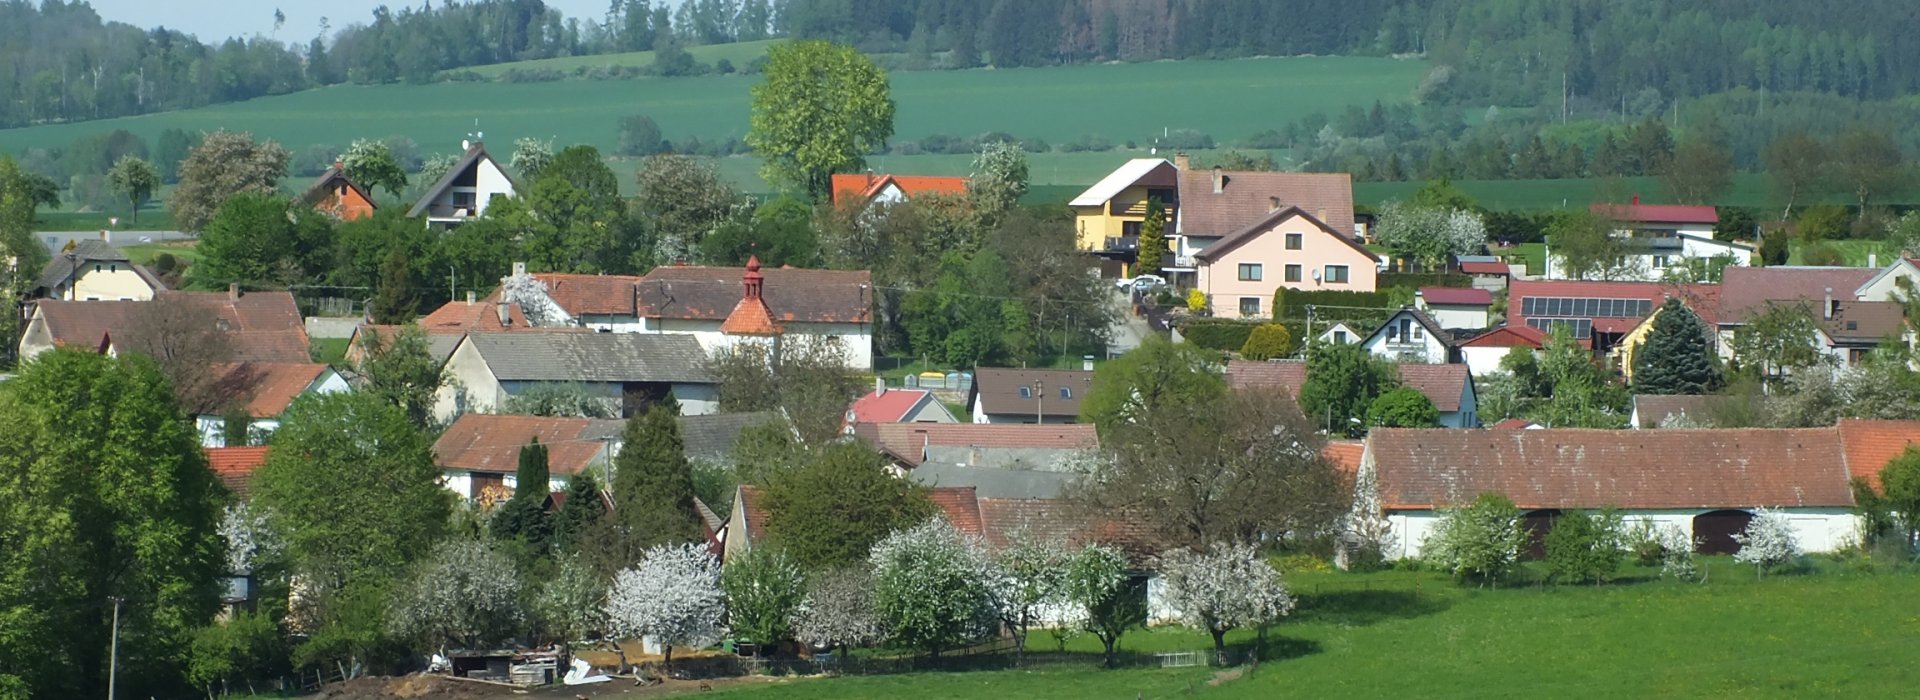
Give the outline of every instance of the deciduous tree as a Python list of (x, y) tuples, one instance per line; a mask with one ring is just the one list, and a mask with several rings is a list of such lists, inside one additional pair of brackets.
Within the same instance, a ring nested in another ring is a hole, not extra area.
[(1842, 134), (1834, 140), (1830, 147), (1833, 177), (1855, 197), (1860, 215), (1864, 216), (1873, 198), (1884, 194), (1908, 180), (1910, 175), (1899, 145), (1887, 131), (1863, 127)]
[(818, 447), (809, 453), (802, 464), (772, 472), (765, 487), (766, 529), (771, 538), (787, 551), (804, 570), (813, 571), (852, 564), (866, 557), (873, 544), (893, 531), (925, 520), (936, 513), (923, 487), (888, 474), (883, 456), (860, 443), (835, 443)]
[(1058, 609), (1066, 600), (1066, 574), (1071, 554), (1062, 538), (1045, 536), (1022, 528), (1011, 532), (1005, 545), (992, 552), (1002, 622), (1014, 638), (1016, 650), (1016, 665), (1023, 664), (1029, 629), (1040, 621), (1044, 610)]
[(229, 197), (242, 192), (272, 193), (286, 173), (292, 154), (275, 141), (255, 142), (250, 133), (220, 130), (207, 135), (188, 154), (180, 165), (178, 185), (168, 199), (168, 207), (176, 224), (186, 231), (198, 232), (213, 218), (214, 214)]
[(740, 204), (740, 196), (733, 186), (721, 179), (712, 164), (704, 160), (684, 155), (662, 154), (644, 159), (637, 174), (637, 191), (633, 206), (635, 213), (652, 227), (653, 247), (648, 256), (649, 264), (664, 264), (694, 260), (705, 238), (733, 216), (735, 207)]
[(234, 283), (250, 286), (297, 280), (299, 267), (295, 212), (287, 200), (275, 194), (262, 192), (241, 192), (227, 199), (217, 207), (211, 219), (205, 223), (198, 248), (203, 260), (195, 268), (196, 280), (220, 287)]
[(1367, 425), (1375, 427), (1419, 428), (1437, 427), (1439, 411), (1425, 394), (1411, 387), (1399, 387), (1382, 393), (1369, 404), (1367, 411)]
[(1521, 515), (1510, 499), (1500, 493), (1481, 493), (1471, 504), (1444, 509), (1441, 520), (1423, 544), (1422, 551), (1425, 558), (1461, 581), (1470, 580), (1496, 585), (1509, 575), (1518, 564), (1521, 550), (1528, 538), (1528, 531), (1521, 522)]
[(793, 629), (797, 640), (819, 647), (841, 648), (875, 642), (884, 636), (884, 631), (873, 605), (871, 573), (862, 564), (827, 570), (808, 577), (805, 597), (794, 615)]
[(893, 133), (894, 106), (885, 72), (853, 47), (822, 41), (803, 41), (770, 48), (762, 82), (753, 88), (753, 106), (747, 142), (766, 162), (762, 169), (766, 179), (803, 193), (816, 202), (830, 194), (830, 177), (833, 173), (858, 171), (865, 165), (864, 155), (880, 149)]
[(1189, 344), (1176, 344), (1154, 337), (1145, 341), (1137, 348), (1097, 368), (1094, 385), (1082, 405), (1082, 418), (1095, 424), (1105, 439), (1116, 437), (1150, 415), (1210, 404), (1226, 395), (1225, 381), (1216, 373), (1215, 358)]
[(1161, 561), (1168, 603), (1179, 612), (1183, 624), (1209, 633), (1213, 640), (1217, 664), (1229, 665), (1224, 635), (1233, 629), (1269, 625), (1293, 611), (1294, 603), (1278, 571), (1266, 562), (1252, 545), (1243, 542), (1221, 541), (1199, 551), (1180, 549), (1163, 555)]
[(1575, 510), (1564, 512), (1555, 521), (1545, 541), (1549, 577), (1560, 583), (1606, 583), (1614, 578), (1627, 552), (1621, 516), (1616, 511), (1606, 510), (1597, 513)]
[(1794, 206), (1803, 198), (1816, 192), (1829, 179), (1830, 157), (1828, 146), (1801, 129), (1780, 135), (1768, 145), (1764, 156), (1769, 180), (1776, 195), (1785, 202), (1780, 219), (1785, 220), (1792, 218)]
[(1758, 508), (1742, 533), (1736, 533), (1733, 537), (1742, 547), (1734, 556), (1736, 562), (1755, 564), (1757, 576), (1763, 576), (1768, 572), (1797, 559), (1802, 553), (1789, 516), (1779, 509)]
[(756, 643), (763, 649), (776, 646), (793, 637), (793, 621), (806, 593), (805, 581), (798, 566), (776, 546), (758, 546), (737, 557), (729, 557), (720, 579), (727, 596), (728, 627), (738, 638)]
[(1735, 168), (1731, 152), (1723, 145), (1707, 141), (1689, 141), (1678, 146), (1664, 168), (1659, 174), (1664, 185), (1677, 201), (1684, 204), (1708, 204), (1727, 192), (1732, 185)]
[(412, 423), (425, 429), (433, 421), (432, 410), (436, 394), (445, 379), (440, 363), (434, 359), (429, 348), (425, 331), (416, 324), (408, 324), (390, 338), (385, 338), (375, 329), (367, 329), (361, 341), (364, 358), (360, 367), (364, 382), (362, 390), (402, 410)]
[(1562, 273), (1574, 279), (1609, 279), (1621, 269), (1626, 253), (1623, 242), (1613, 235), (1614, 224), (1604, 218), (1583, 210), (1565, 210), (1554, 215), (1546, 230), (1549, 255), (1559, 258), (1557, 263), (1563, 267)]
[(1811, 315), (1803, 305), (1769, 303), (1756, 313), (1751, 311), (1747, 323), (1735, 330), (1731, 344), (1736, 360), (1752, 371), (1756, 372), (1763, 383), (1771, 384), (1779, 381), (1788, 373), (1820, 363), (1824, 357), (1817, 347), (1818, 326)]
[(1390, 201), (1381, 211), (1375, 235), (1380, 242), (1393, 250), (1396, 255), (1415, 261), (1432, 269), (1442, 269), (1450, 256), (1477, 254), (1486, 244), (1486, 227), (1480, 216), (1470, 210), (1419, 206)]
[(1082, 627), (1097, 637), (1103, 644), (1105, 665), (1110, 668), (1116, 664), (1116, 645), (1126, 630), (1144, 626), (1146, 621), (1146, 590), (1128, 575), (1129, 564), (1125, 556), (1117, 550), (1103, 545), (1088, 545), (1073, 555), (1067, 566), (1064, 583), (1068, 602), (1078, 608)]
[(933, 518), (926, 523), (893, 533), (874, 545), (870, 560), (873, 570), (873, 604), (892, 641), (901, 645), (923, 649), (936, 659), (941, 652), (994, 632), (1003, 601), (996, 594), (1000, 575), (984, 545), (960, 533), (945, 518)]
[(1356, 437), (1365, 433), (1368, 410), (1377, 397), (1398, 385), (1398, 378), (1391, 365), (1357, 344), (1324, 344), (1311, 347), (1306, 361), (1307, 381), (1300, 389), (1299, 407), (1314, 424), (1322, 425), (1329, 434)]
[(407, 190), (408, 182), (406, 172), (386, 142), (366, 139), (356, 139), (341, 157), (345, 177), (351, 182), (364, 188), (371, 192), (377, 188), (386, 190), (391, 195), (397, 197)]
[(521, 583), (514, 561), (497, 547), (481, 540), (460, 538), (442, 542), (418, 565), (411, 578), (397, 590), (388, 624), (396, 634), (417, 639), (429, 649), (445, 648), (486, 649), (510, 636), (524, 617), (520, 603)]
[(658, 640), (665, 652), (663, 664), (670, 665), (674, 646), (699, 648), (719, 640), (725, 607), (725, 594), (721, 586), (721, 567), (719, 561), (698, 544), (664, 544), (648, 550), (636, 565), (616, 574), (603, 610), (610, 633), (631, 638), (650, 636)]
[(116, 345), (123, 352), (143, 355), (154, 360), (161, 373), (166, 376), (180, 407), (191, 413), (218, 413), (227, 409), (232, 387), (222, 386), (222, 374), (218, 366), (232, 359), (232, 344), (218, 328), (218, 317), (211, 307), (185, 295), (162, 293), (145, 305), (115, 338)]
[(152, 164), (131, 154), (122, 156), (108, 173), (110, 185), (125, 198), (129, 205), (133, 221), (137, 223), (140, 208), (160, 186), (159, 174)]

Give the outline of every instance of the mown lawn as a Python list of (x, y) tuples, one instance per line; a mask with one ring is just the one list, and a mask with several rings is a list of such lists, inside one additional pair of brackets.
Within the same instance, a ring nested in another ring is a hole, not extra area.
[[(1911, 663), (1912, 648), (1920, 642), (1920, 608), (1913, 605), (1920, 575), (1831, 572), (1755, 580), (1752, 569), (1721, 559), (1709, 562), (1710, 582), (1697, 584), (1644, 580), (1609, 586), (1485, 590), (1461, 588), (1432, 573), (1303, 574), (1292, 577), (1301, 608), (1272, 634), (1265, 662), (1247, 676), (1208, 686), (1213, 674), (1203, 669), (1101, 671), (1078, 668), (797, 680), (729, 690), (716, 697), (766, 699), (913, 697), (949, 699), (1169, 697), (1176, 694), (1218, 698), (1537, 697), (1609, 698), (1632, 697), (1909, 697), (1920, 684), (1920, 664)], [(1205, 636), (1178, 629), (1128, 635), (1122, 647), (1143, 650), (1204, 648)], [(1251, 634), (1237, 633), (1229, 639), (1241, 648), (1252, 645)], [(1091, 639), (1075, 639), (1072, 649), (1096, 649)], [(1052, 643), (1041, 633), (1033, 638), (1036, 649)]]

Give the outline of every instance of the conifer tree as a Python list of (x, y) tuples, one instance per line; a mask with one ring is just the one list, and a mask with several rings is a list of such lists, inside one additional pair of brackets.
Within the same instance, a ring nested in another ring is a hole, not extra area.
[(1167, 251), (1164, 233), (1165, 225), (1164, 209), (1158, 199), (1149, 199), (1146, 221), (1142, 225), (1139, 239), (1138, 268), (1135, 274), (1160, 274), (1164, 256)]
[(1722, 380), (1715, 356), (1714, 343), (1705, 325), (1696, 314), (1677, 298), (1669, 298), (1661, 308), (1646, 339), (1634, 356), (1634, 391), (1641, 394), (1692, 395), (1707, 393), (1721, 387)]
[(520, 450), (516, 476), (517, 483), (514, 496), (490, 522), (490, 530), (495, 537), (501, 539), (522, 539), (537, 553), (543, 553), (552, 539), (553, 530), (552, 523), (545, 510), (545, 504), (549, 489), (548, 449), (535, 438)]
[(565, 492), (565, 499), (554, 517), (552, 542), (557, 549), (564, 552), (577, 552), (595, 527), (607, 513), (600, 494), (600, 484), (590, 473), (582, 472), (571, 479)]
[(623, 446), (616, 460), (613, 489), (616, 521), (629, 549), (644, 549), (659, 545), (695, 542), (701, 540), (701, 524), (695, 509), (691, 463), (686, 459), (677, 421), (678, 404), (669, 400), (654, 405), (648, 411), (629, 420), (625, 429)]

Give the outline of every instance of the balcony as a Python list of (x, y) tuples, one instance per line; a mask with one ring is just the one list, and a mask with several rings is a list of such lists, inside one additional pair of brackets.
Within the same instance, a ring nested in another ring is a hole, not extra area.
[(1109, 252), (1137, 252), (1139, 248), (1138, 235), (1124, 235), (1116, 237), (1105, 237), (1103, 250)]

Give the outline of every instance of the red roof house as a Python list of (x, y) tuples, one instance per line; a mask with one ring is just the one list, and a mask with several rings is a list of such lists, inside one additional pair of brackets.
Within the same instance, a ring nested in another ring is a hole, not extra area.
[(228, 491), (243, 499), (249, 495), (251, 475), (265, 462), (271, 448), (264, 446), (252, 447), (225, 447), (205, 448), (209, 466)]
[(966, 195), (969, 180), (965, 177), (892, 175), (868, 173), (834, 174), (831, 179), (832, 201), (834, 206), (863, 206), (872, 201), (903, 201), (926, 195), (961, 196)]

